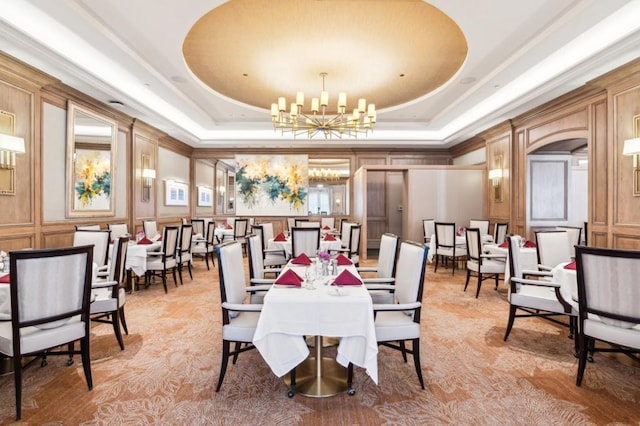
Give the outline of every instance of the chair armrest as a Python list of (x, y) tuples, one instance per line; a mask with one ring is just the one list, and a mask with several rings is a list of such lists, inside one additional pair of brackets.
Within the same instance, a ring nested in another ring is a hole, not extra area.
[(365, 287), (369, 290), (384, 290), (395, 291), (396, 287), (395, 285), (383, 284), (367, 284), (365, 281)]
[(100, 271), (107, 271), (108, 269), (108, 263), (107, 265), (103, 265), (98, 267), (97, 270)]
[(118, 285), (118, 281), (95, 281), (97, 282), (92, 282), (91, 287), (93, 289), (112, 287)]
[(520, 284), (540, 286), (543, 287), (560, 288), (561, 286), (559, 283), (548, 281), (531, 280), (512, 277), (510, 279), (515, 282)]
[(269, 254), (282, 254), (284, 257), (285, 253), (285, 250), (283, 249), (267, 249), (263, 250), (264, 255)]
[(222, 304), (222, 308), (227, 310), (234, 311), (258, 312), (262, 310), (263, 305), (259, 304), (236, 304), (225, 302)]
[(552, 269), (552, 267), (546, 265), (538, 264), (538, 268), (541, 270), (546, 271), (551, 271)]
[(373, 304), (373, 311), (404, 311), (414, 309), (421, 307), (421, 302), (416, 302), (401, 304)]
[(355, 269), (359, 272), (376, 272), (378, 271), (377, 267), (371, 267), (361, 266), (363, 267), (358, 267)]
[(528, 276), (547, 277), (552, 277), (553, 273), (550, 271), (529, 270), (528, 270), (523, 270), (521, 271), (523, 276)]
[(104, 278), (108, 276), (109, 272), (105, 270), (106, 271), (101, 271), (99, 270), (96, 275), (97, 277)]
[(164, 252), (160, 251), (148, 251), (147, 253), (148, 257), (149, 255), (153, 256), (164, 255)]
[(361, 279), (365, 285), (372, 284), (384, 284), (389, 285), (387, 284), (395, 283), (395, 278), (363, 278)]
[(275, 279), (260, 279), (254, 278), (250, 280), (251, 285), (248, 289), (252, 287), (258, 287), (269, 286), (275, 282)]
[(282, 268), (266, 268), (261, 270), (262, 273), (280, 273), (282, 270)]
[(493, 259), (505, 259), (506, 261), (506, 256), (501, 254), (482, 254), (481, 256), (482, 258)]

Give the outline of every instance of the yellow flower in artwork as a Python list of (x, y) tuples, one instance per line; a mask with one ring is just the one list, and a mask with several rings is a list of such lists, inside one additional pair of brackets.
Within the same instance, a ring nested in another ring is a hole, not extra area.
[(103, 195), (110, 196), (110, 183), (111, 183), (109, 154), (99, 151), (79, 150), (76, 153), (75, 170), (75, 188), (76, 194), (81, 206), (85, 207), (89, 206), (96, 197)]

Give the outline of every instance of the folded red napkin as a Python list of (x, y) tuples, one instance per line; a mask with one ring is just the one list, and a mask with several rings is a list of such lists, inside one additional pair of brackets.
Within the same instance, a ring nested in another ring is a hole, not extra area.
[(141, 239), (136, 243), (139, 244), (145, 244), (143, 245), (153, 244), (153, 241), (145, 237)]
[(508, 246), (508, 242), (506, 241), (502, 243), (498, 246), (501, 248), (507, 248)]
[(155, 241), (159, 242), (162, 241), (162, 236), (158, 237), (159, 238)]
[(274, 239), (274, 241), (281, 242), (286, 242), (286, 238), (284, 234), (285, 233), (279, 233)]
[(0, 277), (0, 283), (4, 283), (6, 284), (10, 283), (10, 274), (3, 275), (5, 276)]
[(302, 253), (291, 261), (292, 264), (305, 265), (311, 265), (311, 261), (308, 256), (304, 253)]
[(226, 224), (225, 227), (225, 229), (230, 230), (228, 229), (233, 229), (232, 226), (231, 226), (228, 224)]
[(332, 285), (361, 285), (362, 283), (360, 279), (352, 274), (349, 270), (346, 269), (340, 273), (335, 279)]
[(336, 241), (335, 237), (334, 237), (330, 234), (326, 234), (324, 237), (324, 241)]
[(572, 270), (576, 270), (576, 263), (577, 262), (573, 261), (564, 266), (564, 269)]
[(276, 279), (275, 284), (301, 286), (303, 280), (296, 272), (291, 269), (287, 269), (281, 276)]
[(535, 243), (531, 241), (527, 240), (524, 245), (523, 247), (526, 248), (535, 248), (537, 247)]
[(327, 225), (326, 225), (322, 228), (325, 230), (329, 230), (331, 228)]
[(341, 254), (336, 257), (337, 265), (342, 266), (347, 265), (351, 265), (353, 264), (351, 260), (345, 256)]

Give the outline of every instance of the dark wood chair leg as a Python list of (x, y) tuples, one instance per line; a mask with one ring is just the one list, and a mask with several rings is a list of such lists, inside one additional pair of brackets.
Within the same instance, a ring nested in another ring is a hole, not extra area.
[(423, 390), (425, 389), (424, 384), (423, 378), (421, 370), (420, 356), (419, 345), (419, 339), (413, 339), (413, 353), (414, 363), (418, 377), (421, 387)]
[(128, 329), (126, 323), (124, 310), (124, 306), (122, 306), (118, 311), (120, 318), (120, 322), (126, 334), (128, 335)]
[(223, 340), (223, 351), (222, 356), (221, 367), (219, 375), (219, 378), (215, 392), (219, 392), (225, 375), (228, 361), (230, 345), (230, 341)]

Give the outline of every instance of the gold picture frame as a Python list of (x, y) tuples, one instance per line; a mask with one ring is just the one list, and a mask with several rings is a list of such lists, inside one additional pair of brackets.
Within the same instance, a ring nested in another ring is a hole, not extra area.
[[(0, 195), (16, 195), (15, 178), (15, 169), (11, 168), (0, 168)], [(4, 111), (0, 111), (0, 133), (6, 134), (14, 136), (15, 128), (15, 114)]]

